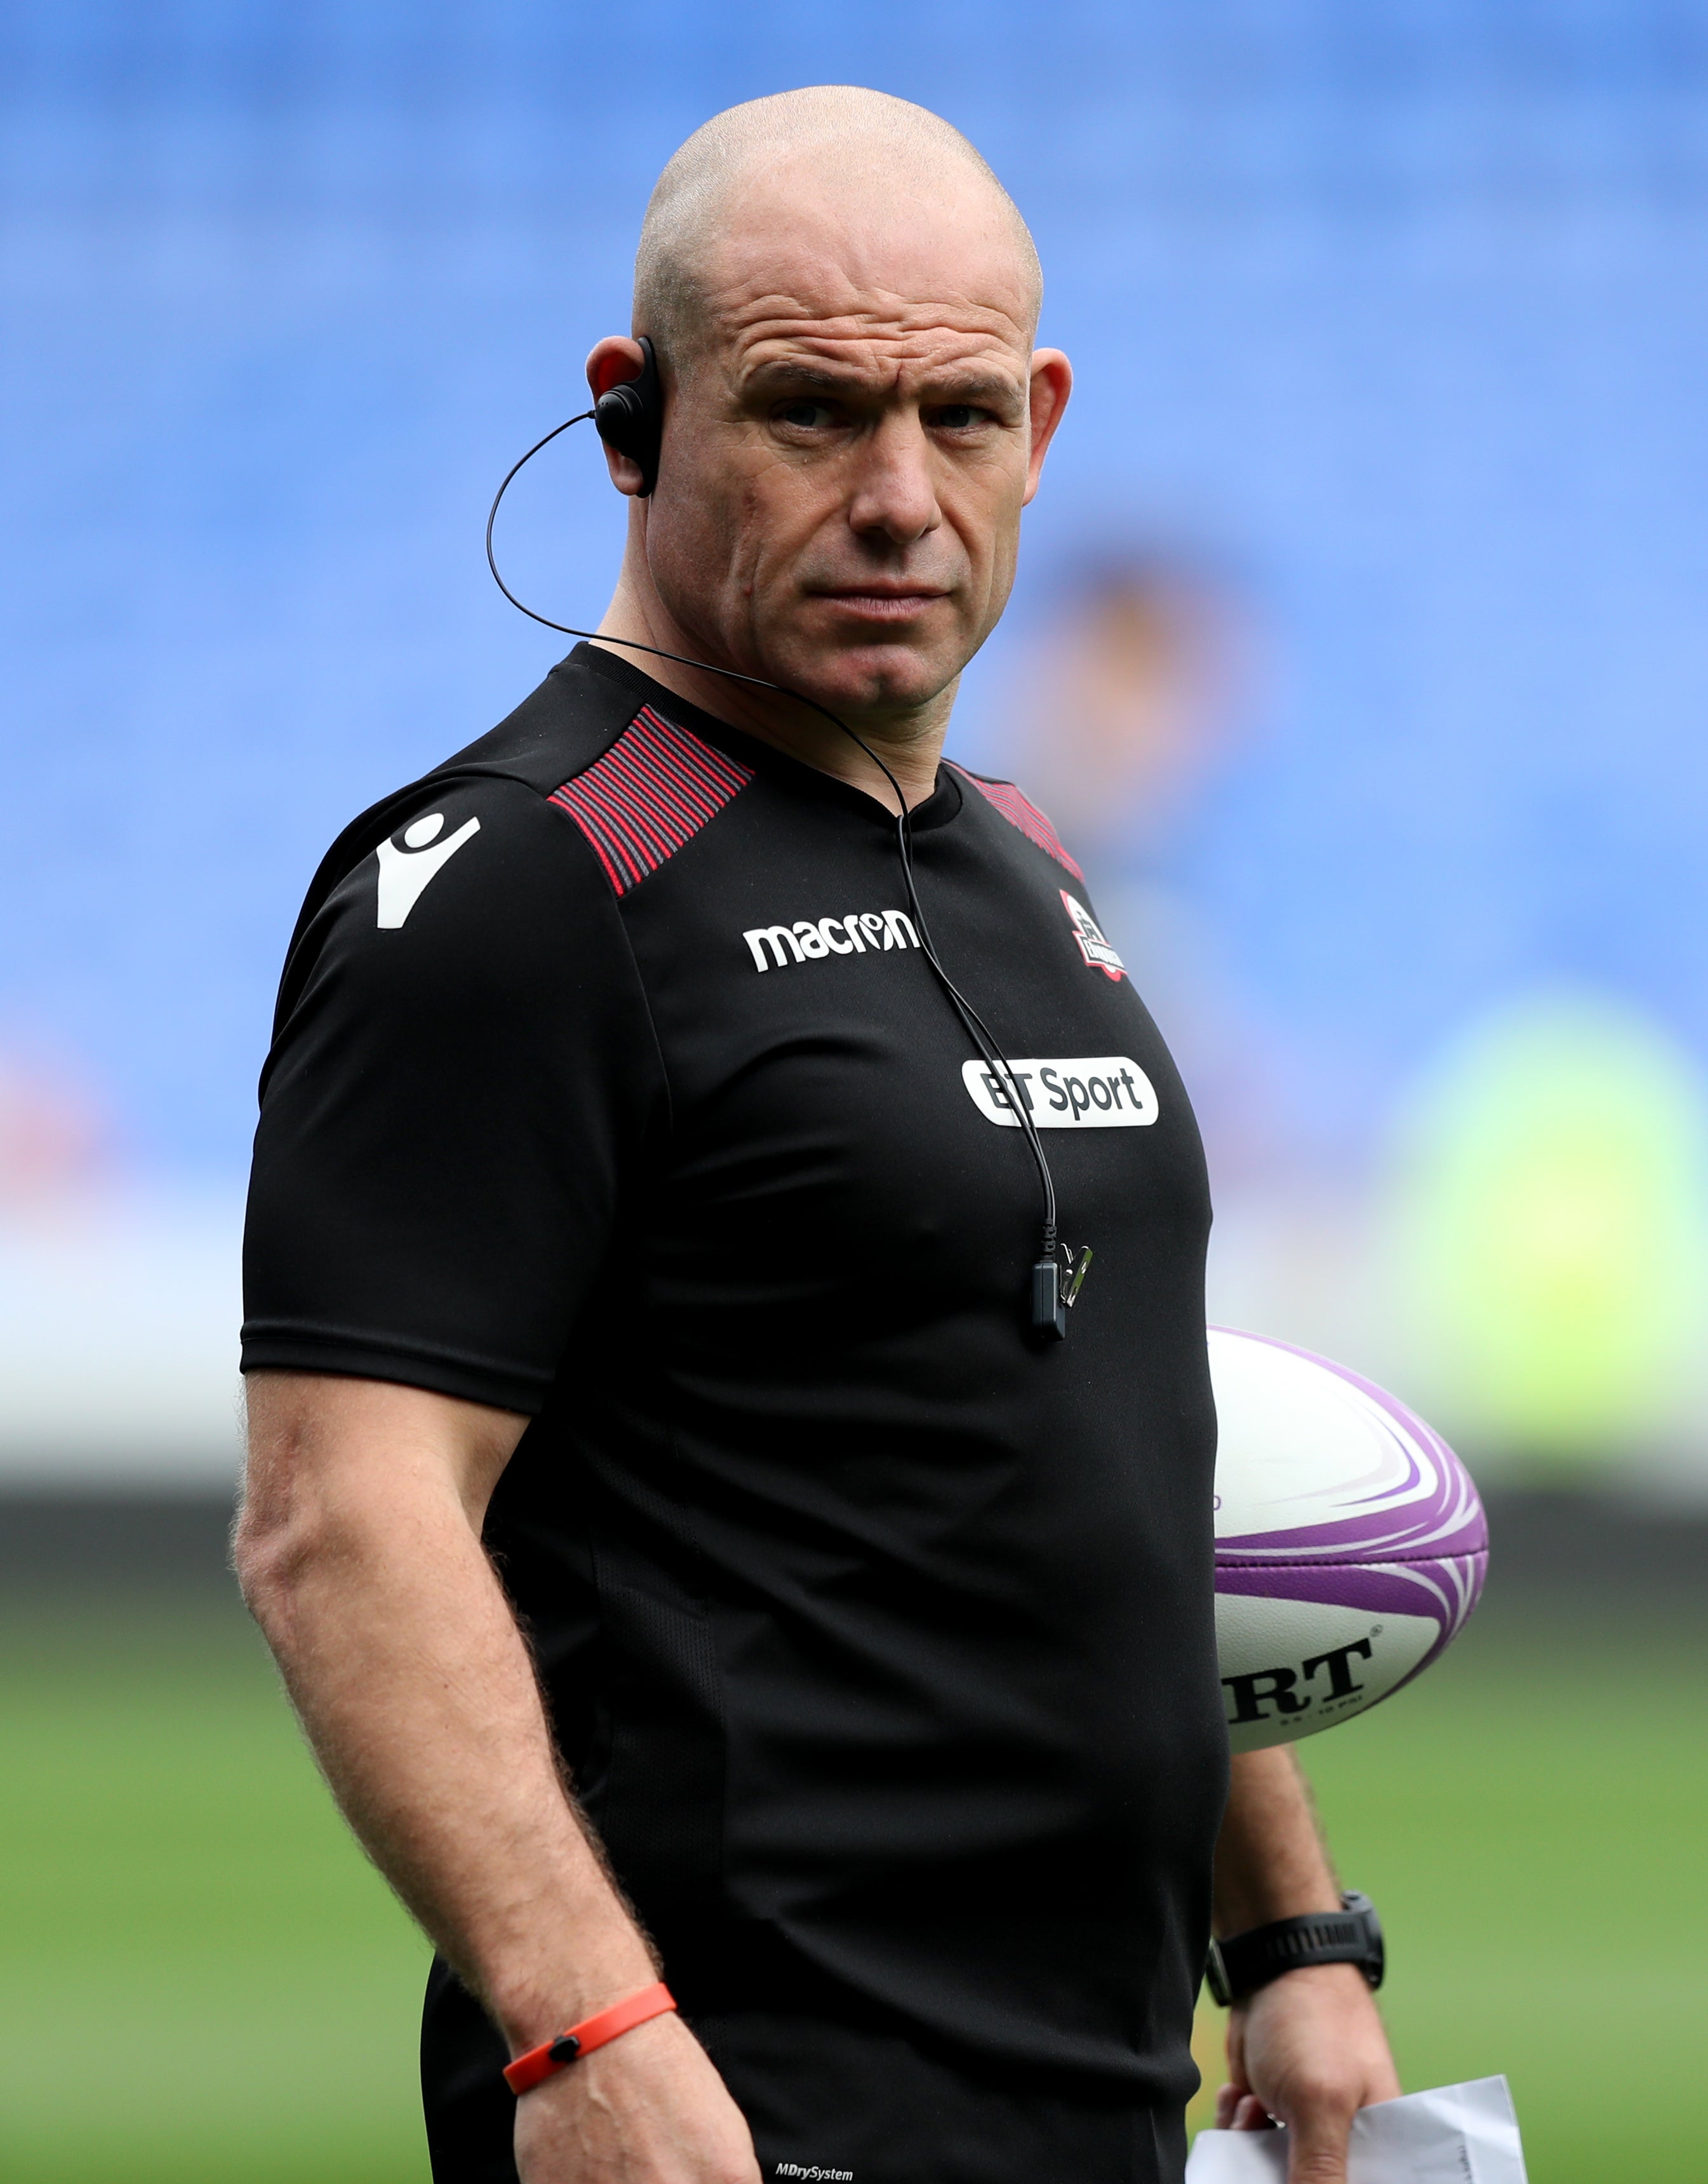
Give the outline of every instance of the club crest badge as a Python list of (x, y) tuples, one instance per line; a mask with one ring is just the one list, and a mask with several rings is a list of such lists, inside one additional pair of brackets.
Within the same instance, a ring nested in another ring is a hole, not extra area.
[(1116, 982), (1126, 973), (1121, 957), (1110, 944), (1088, 908), (1065, 890), (1060, 890), (1061, 899), (1068, 916), (1077, 944), (1086, 964)]

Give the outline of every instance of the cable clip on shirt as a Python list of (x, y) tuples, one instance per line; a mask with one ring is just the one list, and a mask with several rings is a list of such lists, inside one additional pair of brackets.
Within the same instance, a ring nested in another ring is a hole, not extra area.
[(1067, 1332), (1066, 1313), (1074, 1306), (1093, 1256), (1090, 1246), (1081, 1246), (1077, 1251), (1064, 1244), (1056, 1245), (1054, 1252), (1040, 1259), (1032, 1268), (1032, 1322), (1034, 1330), (1057, 1340), (1065, 1339)]
[(520, 2097), (554, 2076), (576, 2061), (649, 2020), (677, 2010), (676, 2003), (664, 1983), (658, 1982), (556, 2035), (554, 2039), (523, 2053), (504, 2069), (503, 2075), (512, 2093)]

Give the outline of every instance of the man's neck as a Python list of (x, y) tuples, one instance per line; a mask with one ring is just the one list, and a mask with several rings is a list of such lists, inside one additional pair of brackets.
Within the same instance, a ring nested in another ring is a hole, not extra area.
[(802, 699), (688, 664), (697, 649), (654, 597), (639, 598), (626, 580), (621, 582), (598, 627), (598, 637), (687, 656), (685, 660), (665, 659), (616, 641), (609, 648), (667, 688), (705, 712), (871, 795), (893, 812), (896, 807), (894, 794), (860, 744), (867, 745), (895, 778), (910, 809), (932, 794), (955, 689), (953, 684), (927, 710), (899, 722), (872, 722), (854, 716), (846, 733)]

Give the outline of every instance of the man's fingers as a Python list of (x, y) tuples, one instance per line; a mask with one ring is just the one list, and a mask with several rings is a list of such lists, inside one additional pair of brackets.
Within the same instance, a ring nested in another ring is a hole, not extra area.
[(1327, 2111), (1315, 2104), (1307, 2120), (1288, 2130), (1288, 2184), (1346, 2184), (1348, 2143), (1352, 2114)]

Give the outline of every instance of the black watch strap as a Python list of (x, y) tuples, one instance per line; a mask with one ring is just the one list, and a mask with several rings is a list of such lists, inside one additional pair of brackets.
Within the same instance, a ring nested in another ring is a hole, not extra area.
[(1381, 1986), (1386, 1967), (1382, 1925), (1369, 1898), (1356, 1891), (1343, 1894), (1341, 1911), (1284, 1919), (1210, 1945), (1205, 1977), (1216, 2002), (1226, 2007), (1243, 1999), (1285, 1972), (1320, 1964), (1349, 1962), (1360, 1967), (1372, 1990)]

